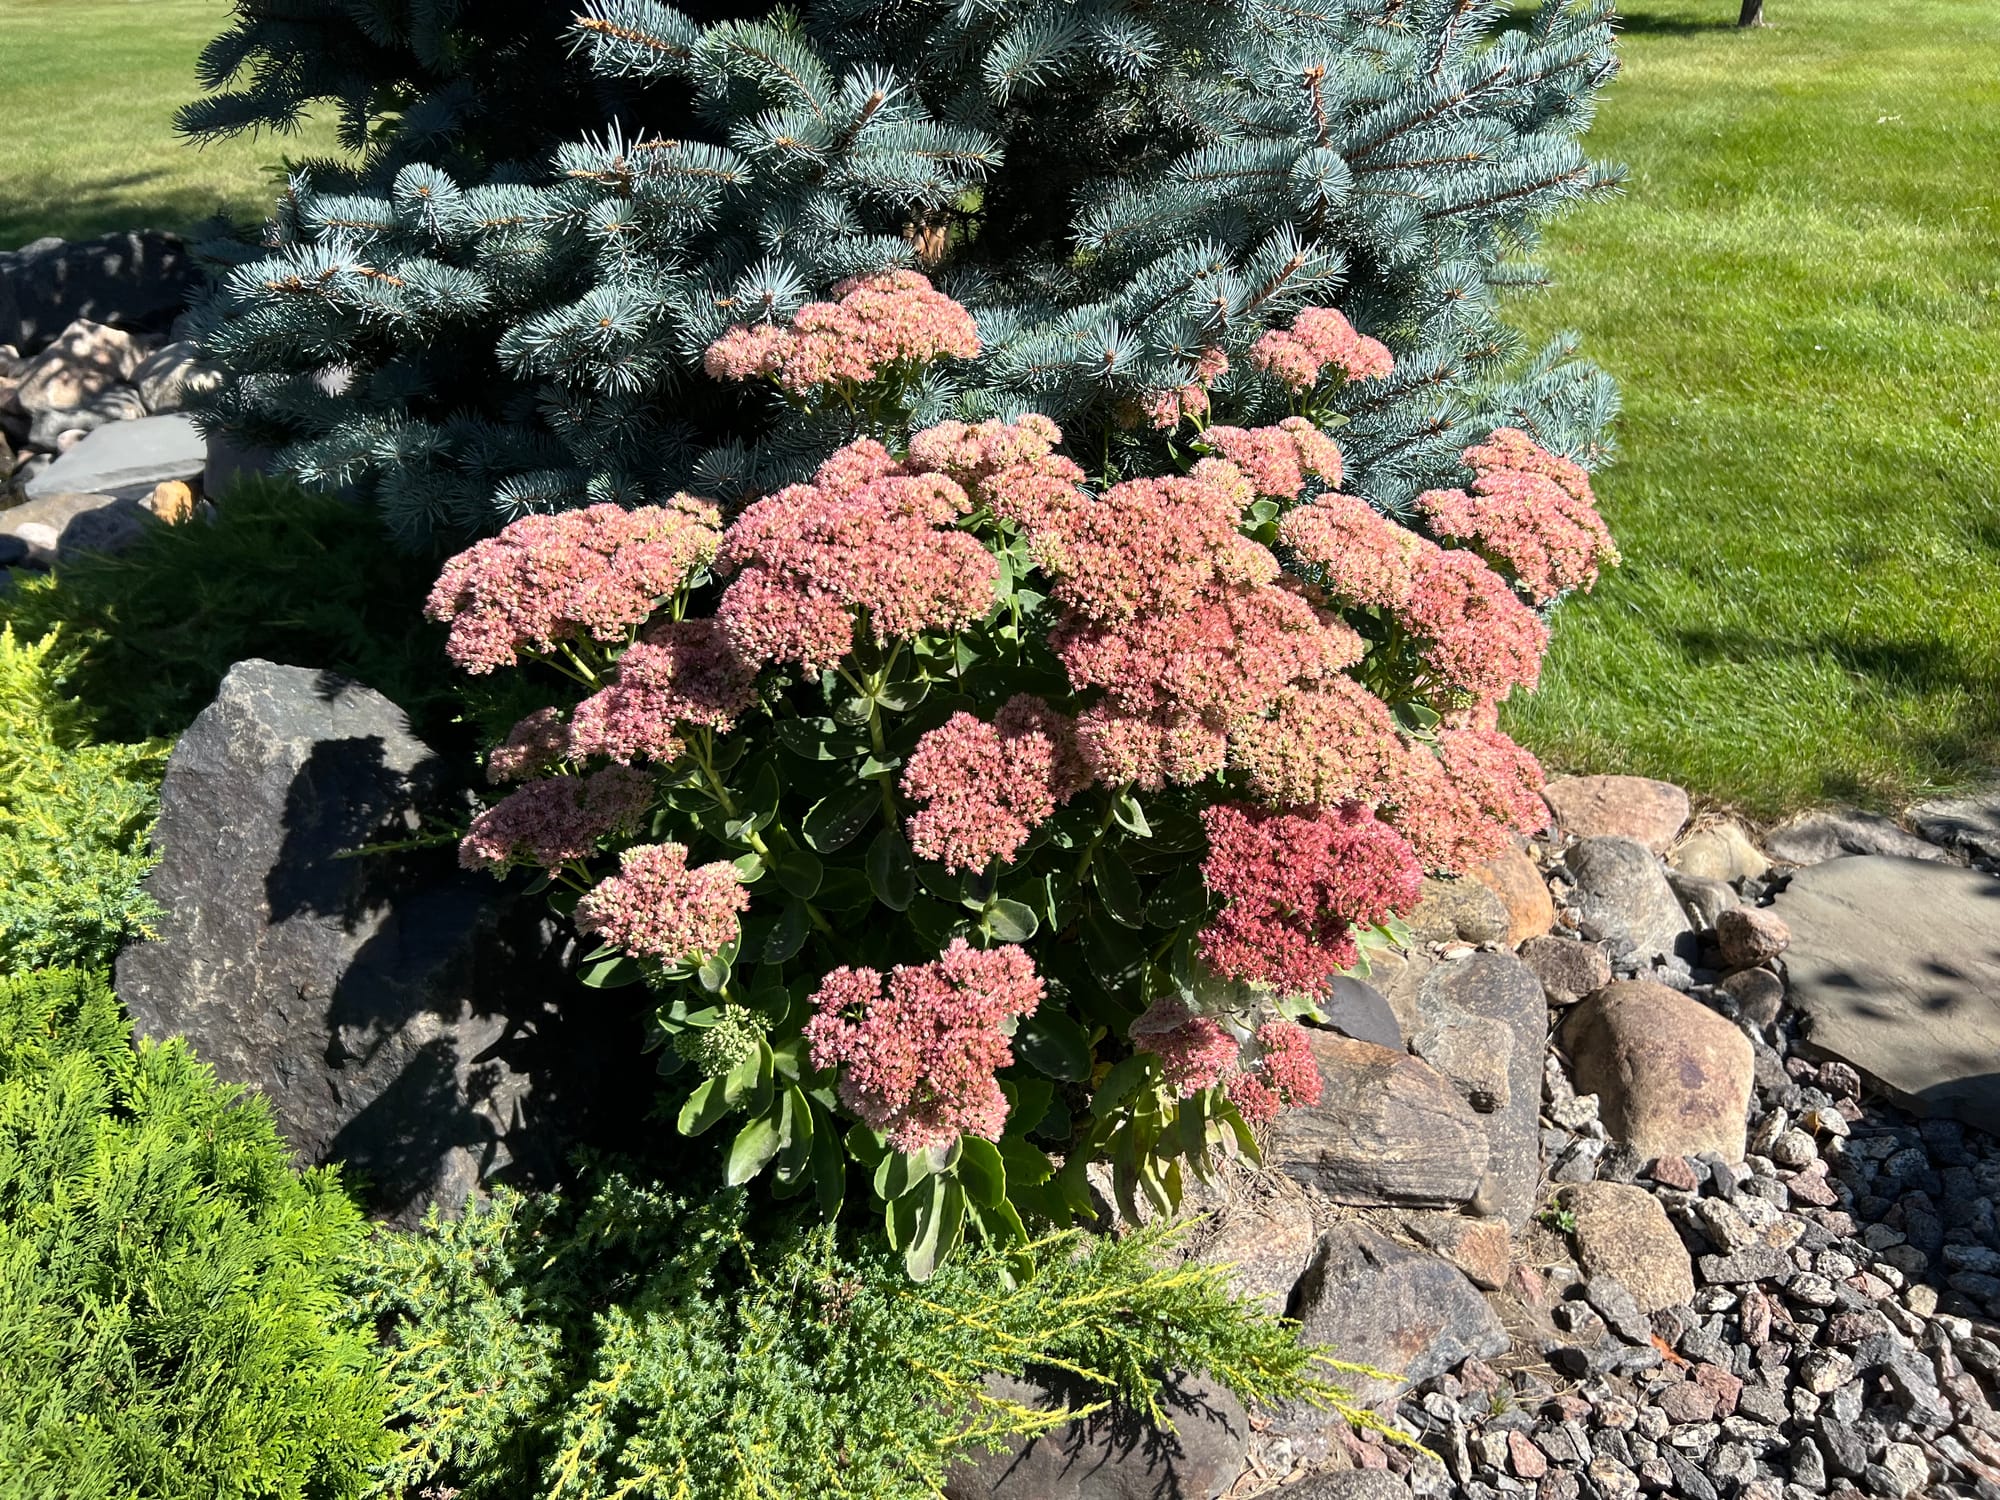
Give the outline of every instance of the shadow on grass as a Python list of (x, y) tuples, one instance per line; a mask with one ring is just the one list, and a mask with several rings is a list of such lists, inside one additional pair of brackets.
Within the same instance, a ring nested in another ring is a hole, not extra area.
[(75, 240), (114, 230), (149, 228), (181, 232), (228, 207), (244, 208), (246, 201), (265, 197), (260, 184), (249, 192), (175, 181), (180, 174), (168, 167), (83, 178), (63, 183), (40, 202), (16, 194), (0, 211), (0, 248), (10, 249), (47, 235)]
[(1650, 14), (1641, 12), (1621, 11), (1613, 22), (1614, 30), (1620, 35), (1654, 35), (1661, 36), (1704, 35), (1738, 30), (1735, 15), (1730, 13), (1729, 0), (1716, 0), (1716, 14), (1713, 19), (1684, 13)]

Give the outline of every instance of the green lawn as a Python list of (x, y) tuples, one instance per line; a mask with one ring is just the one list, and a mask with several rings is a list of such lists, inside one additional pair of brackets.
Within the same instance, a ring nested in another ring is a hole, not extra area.
[(1628, 193), (1560, 222), (1547, 247), (1558, 287), (1514, 307), (1537, 334), (1572, 325), (1624, 388), (1621, 462), (1601, 476), (1600, 497), (1628, 558), (1624, 570), (1563, 613), (1544, 691), (1512, 713), (1512, 724), (1556, 766), (1655, 773), (1759, 814), (1842, 796), (1889, 804), (2000, 763), (2000, 91), (2000, 4), (1969, 0), (1769, 0), (1770, 28), (1737, 33), (1733, 0), (1638, 0), (1623, 23), (1625, 74), (1608, 92), (1590, 145), (1632, 169)]
[(330, 130), (281, 139), (240, 140), (198, 151), (182, 143), (170, 125), (175, 109), (195, 95), (194, 64), (201, 47), (223, 29), (230, 7), (222, 0), (0, 0), (0, 248), (10, 248), (46, 234), (74, 237), (132, 227), (183, 228), (222, 208), (254, 220), (275, 192), (265, 169), (285, 154), (309, 156), (328, 149)]

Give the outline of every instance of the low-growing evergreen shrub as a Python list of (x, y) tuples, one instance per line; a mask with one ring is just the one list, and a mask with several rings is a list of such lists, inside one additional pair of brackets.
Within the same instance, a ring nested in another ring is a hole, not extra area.
[(1215, 1268), (1169, 1265), (1158, 1228), (1119, 1239), (1060, 1234), (1008, 1254), (967, 1250), (948, 1260), (926, 1286), (912, 1284), (887, 1246), (856, 1247), (829, 1229), (753, 1228), (740, 1191), (689, 1201), (612, 1172), (573, 1200), (500, 1195), (488, 1209), (408, 1235), (380, 1235), (360, 1279), (357, 1312), (384, 1332), (393, 1413), (404, 1446), (383, 1474), (385, 1494), (459, 1494), (463, 1500), (521, 1500), (553, 1494), (730, 1500), (753, 1496), (933, 1497), (953, 1454), (1063, 1420), (987, 1398), (980, 1378), (1050, 1366), (1069, 1373), (1088, 1406), (1115, 1398), (1151, 1411), (1166, 1370), (1205, 1370), (1248, 1401), (1334, 1397), (1288, 1325), (1246, 1308)]
[(361, 1491), (367, 1466), (385, 1451), (380, 1383), (365, 1338), (341, 1325), (340, 1271), (367, 1226), (328, 1173), (295, 1174), (264, 1108), (217, 1082), (180, 1041), (133, 1047), (130, 1028), (103, 977), (73, 969), (0, 977), (0, 1370), (0, 1495), (9, 1500), (210, 1500), (338, 1497)]
[(0, 626), (0, 974), (51, 964), (90, 964), (108, 961), (126, 938), (140, 932), (155, 909), (138, 883), (152, 864), (147, 845), (166, 748), (159, 743), (109, 744), (95, 742), (91, 712), (66, 691), (79, 660), (52, 632), (31, 644), (16, 638), (11, 624)]
[(374, 512), (282, 481), (244, 475), (220, 498), (213, 523), (157, 527), (120, 555), (88, 555), (0, 595), (0, 617), (31, 639), (59, 627), (80, 658), (66, 666), (71, 688), (94, 707), (101, 735), (134, 740), (179, 734), (211, 699), (231, 664), (248, 656), (337, 671), (377, 688), (411, 715), (421, 734), (445, 733), (455, 709), (439, 659), (439, 637), (415, 618), (435, 564), (391, 547)]

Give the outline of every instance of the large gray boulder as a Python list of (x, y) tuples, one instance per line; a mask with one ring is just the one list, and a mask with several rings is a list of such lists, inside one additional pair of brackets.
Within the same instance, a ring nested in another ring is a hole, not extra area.
[(115, 232), (89, 240), (69, 242), (47, 237), (12, 251), (0, 251), (0, 344), (10, 344), (28, 353), (36, 352), (79, 317), (141, 333), (164, 333), (187, 302), (199, 275), (180, 238), (151, 230)]
[[(1250, 1430), (1242, 1405), (1224, 1387), (1202, 1376), (1170, 1376), (1160, 1401), (1174, 1427), (1166, 1433), (1140, 1414), (1117, 1406), (992, 1453), (972, 1449), (948, 1473), (944, 1488), (945, 1500), (1214, 1500), (1233, 1484), (1245, 1467)], [(994, 1377), (985, 1382), (989, 1396), (1038, 1409), (1082, 1403), (1057, 1379), (1044, 1383)]]
[(578, 1141), (616, 1130), (602, 1110), (637, 1111), (653, 1093), (636, 1017), (620, 992), (583, 991), (566, 975), (560, 941), (528, 901), (513, 902), (491, 878), (458, 872), (449, 847), (378, 856), (354, 853), (366, 844), (411, 838), (424, 818), (457, 815), (442, 761), (411, 733), (401, 710), (372, 690), (330, 674), (257, 660), (238, 663), (171, 754), (154, 839), (161, 861), (147, 884), (163, 909), (157, 940), (128, 947), (117, 961), (117, 986), (143, 1035), (183, 1034), (222, 1077), (262, 1092), (301, 1163), (347, 1163), (375, 1212), (408, 1225), (434, 1200), (455, 1209), (488, 1180), (550, 1181)]
[(1774, 901), (1774, 909), (1790, 927), (1792, 942), (1785, 959), (1792, 1001), (1802, 1016), (1803, 1040), (1814, 1050), (1849, 1062), (1921, 1114), (1949, 1115), (1987, 1131), (2000, 1131), (2000, 878), (1972, 868), (1876, 854), (1841, 858), (1800, 870)]
[(1666, 877), (1659, 859), (1646, 845), (1625, 837), (1600, 836), (1584, 839), (1566, 854), (1565, 863), (1575, 882), (1574, 904), (1582, 933), (1588, 938), (1607, 940), (1615, 946), (1627, 942), (1642, 966), (1660, 957), (1696, 958), (1694, 932)]

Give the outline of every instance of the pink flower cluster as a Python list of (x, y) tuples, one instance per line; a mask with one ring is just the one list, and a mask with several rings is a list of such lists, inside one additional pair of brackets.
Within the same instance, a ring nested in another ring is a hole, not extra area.
[(1274, 1019), (1261, 1025), (1256, 1033), (1257, 1059), (1230, 1078), (1227, 1094), (1245, 1120), (1254, 1125), (1268, 1124), (1283, 1107), (1312, 1107), (1323, 1097), (1324, 1081), (1307, 1032), (1295, 1022)]
[(1485, 444), (1466, 449), (1462, 458), (1477, 474), (1470, 493), (1460, 489), (1433, 490), (1419, 496), (1417, 503), (1437, 535), (1464, 540), (1507, 565), (1528, 596), (1542, 603), (1574, 588), (1590, 589), (1604, 566), (1618, 565), (1618, 551), (1596, 507), (1587, 473), (1577, 464), (1548, 452), (1518, 429), (1497, 429)]
[(1038, 698), (1017, 694), (989, 724), (963, 711), (921, 737), (907, 762), (901, 782), (902, 793), (919, 806), (905, 821), (911, 848), (919, 858), (940, 862), (950, 871), (983, 870), (992, 860), (1010, 861), (1035, 828), (1088, 781), (1070, 724)]
[(911, 473), (873, 439), (862, 439), (833, 454), (808, 485), (792, 485), (747, 507), (730, 526), (717, 556), (717, 571), (737, 574), (723, 595), (715, 615), (735, 652), (748, 663), (793, 662), (810, 671), (831, 668), (848, 653), (859, 612), (878, 643), (930, 630), (955, 631), (981, 617), (992, 604), (998, 565), (980, 542), (954, 525), (971, 504), (964, 489), (941, 473)]
[(1336, 487), (1343, 477), (1343, 462), (1338, 446), (1307, 419), (1295, 416), (1284, 419), (1277, 426), (1247, 429), (1224, 425), (1211, 426), (1201, 439), (1244, 472), (1259, 495), (1295, 500), (1310, 475)]
[(1218, 975), (1270, 987), (1282, 994), (1317, 997), (1331, 979), (1356, 961), (1358, 953), (1351, 927), (1378, 923), (1416, 901), (1422, 877), (1417, 858), (1406, 838), (1359, 804), (1313, 813), (1277, 812), (1238, 804), (1218, 804), (1202, 813), (1211, 851), (1202, 866), (1205, 883), (1223, 906), (1198, 939), (1198, 955)]
[(1187, 380), (1177, 387), (1157, 392), (1144, 402), (1144, 413), (1156, 430), (1171, 431), (1187, 420), (1198, 421), (1207, 416), (1211, 408), (1210, 388), (1229, 368), (1228, 358), (1220, 349), (1212, 348), (1202, 352), (1197, 358)]
[(521, 652), (541, 653), (586, 635), (603, 643), (621, 640), (713, 559), (720, 539), (719, 517), (713, 503), (682, 495), (666, 505), (627, 509), (607, 503), (558, 514), (526, 516), (448, 560), (425, 605), (427, 616), (450, 625), (446, 654), (461, 668), (477, 675), (515, 664)]
[(1229, 737), (1229, 762), (1244, 773), (1247, 789), (1270, 805), (1334, 807), (1347, 802), (1373, 802), (1406, 749), (1387, 704), (1349, 676), (1336, 675), (1287, 689), (1279, 695), (1270, 713), (1238, 724)]
[(1427, 546), (1423, 538), (1381, 515), (1364, 500), (1340, 494), (1324, 494), (1288, 512), (1279, 523), (1279, 540), (1299, 562), (1314, 570), (1332, 596), (1366, 607), (1393, 609), (1408, 601)]
[(1540, 663), (1550, 641), (1547, 626), (1484, 561), (1470, 551), (1428, 548), (1424, 553), (1409, 596), (1397, 611), (1404, 625), (1419, 641), (1419, 653), (1436, 686), (1478, 700), (1499, 700), (1517, 686), (1532, 690), (1539, 680)]
[(1427, 869), (1443, 872), (1464, 871), (1503, 852), (1516, 834), (1533, 835), (1546, 825), (1549, 811), (1542, 797), (1543, 772), (1532, 754), (1493, 728), (1445, 728), (1438, 731), (1436, 752), (1421, 744), (1411, 745), (1388, 782), (1383, 817), (1407, 838)]
[(1308, 307), (1298, 313), (1289, 332), (1275, 329), (1263, 334), (1248, 353), (1251, 365), (1273, 376), (1296, 393), (1312, 389), (1329, 368), (1346, 380), (1381, 379), (1393, 371), (1393, 357), (1385, 345), (1370, 337), (1360, 335), (1339, 311), (1329, 308)]
[(1236, 1066), (1240, 1051), (1238, 1041), (1214, 1019), (1192, 1014), (1179, 1000), (1168, 997), (1156, 1001), (1131, 1025), (1129, 1036), (1135, 1048), (1157, 1056), (1166, 1087), (1178, 1098), (1187, 1098), (1222, 1081)]
[[(1077, 717), (1077, 740), (1100, 781), (1154, 786), (1197, 781), (1224, 766), (1231, 732), (1263, 716), (1291, 684), (1332, 678), (1361, 657), (1361, 640), (1305, 586), (1281, 575), (1273, 554), (1238, 531), (1243, 510), (1255, 500), (1256, 488), (1234, 463), (1206, 457), (1187, 476), (1128, 481), (1095, 498), (1073, 488), (1028, 524), (1030, 542), (1042, 564), (1056, 579), (1055, 596), (1062, 609), (1048, 637), (1078, 691), (1104, 688), (1104, 697)], [(1296, 464), (1301, 440), (1294, 432), (1270, 429), (1291, 451)]]
[(569, 754), (569, 733), (557, 709), (545, 708), (530, 713), (517, 722), (504, 741), (490, 753), (487, 768), (488, 780), (496, 784), (539, 776), (552, 769)]
[(825, 976), (813, 998), (816, 1013), (804, 1028), (814, 1068), (840, 1067), (839, 1096), (868, 1126), (887, 1135), (894, 1149), (911, 1152), (949, 1143), (965, 1132), (997, 1140), (1006, 1121), (1007, 1104), (995, 1074), (1014, 1060), (1004, 1028), (1009, 1021), (1034, 1014), (1045, 990), (1026, 951), (1014, 945), (981, 952), (956, 938), (937, 961), (919, 966), (898, 966), (887, 978), (870, 968), (839, 968)]
[(601, 837), (633, 834), (652, 805), (653, 783), (650, 775), (614, 766), (584, 777), (560, 776), (530, 781), (475, 816), (460, 846), (460, 865), (502, 873), (517, 863), (552, 869), (592, 856)]
[(1221, 1083), (1245, 1120), (1257, 1125), (1268, 1124), (1283, 1107), (1310, 1107), (1321, 1099), (1324, 1083), (1306, 1031), (1295, 1023), (1280, 1019), (1265, 1020), (1254, 1033), (1254, 1047), (1244, 1048), (1218, 1021), (1191, 1013), (1179, 1000), (1166, 998), (1156, 1001), (1130, 1028), (1134, 1047), (1157, 1057), (1164, 1084), (1176, 1097), (1186, 1098)]
[(687, 848), (677, 843), (635, 846), (622, 852), (619, 874), (605, 878), (579, 901), (575, 914), (578, 928), (633, 956), (653, 959), (670, 966), (713, 956), (740, 936), (738, 917), (751, 901), (730, 863), (716, 862), (689, 869)]
[(666, 765), (686, 749), (682, 731), (694, 725), (725, 733), (755, 700), (755, 668), (743, 660), (716, 620), (692, 618), (652, 625), (620, 658), (612, 682), (576, 706), (568, 732), (568, 753), (574, 756), (601, 755), (625, 765), (641, 759)]
[(802, 397), (827, 384), (858, 388), (891, 367), (919, 365), (943, 358), (971, 359), (981, 351), (975, 320), (963, 306), (936, 290), (925, 276), (913, 271), (897, 270), (848, 280), (835, 288), (835, 301), (810, 303), (798, 310), (789, 328), (769, 324), (735, 325), (705, 351), (704, 368), (711, 377), (730, 382), (767, 376), (792, 395)]

